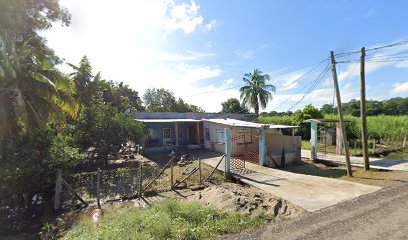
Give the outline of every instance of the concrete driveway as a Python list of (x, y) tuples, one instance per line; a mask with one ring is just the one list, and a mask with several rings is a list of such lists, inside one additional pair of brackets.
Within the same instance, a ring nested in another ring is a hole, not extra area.
[[(241, 181), (275, 195), (291, 202), (301, 207), (310, 212), (318, 210), (338, 203), (347, 200), (352, 199), (361, 195), (371, 193), (380, 189), (380, 187), (365, 185), (351, 182), (328, 178), (301, 174), (294, 173), (276, 169), (265, 167), (250, 163), (246, 163), (246, 169), (235, 173), (235, 176), (241, 179)], [(219, 162), (220, 157), (214, 157), (206, 158), (201, 154), (202, 162), (214, 167)], [(225, 166), (224, 159), (218, 169), (224, 171)]]

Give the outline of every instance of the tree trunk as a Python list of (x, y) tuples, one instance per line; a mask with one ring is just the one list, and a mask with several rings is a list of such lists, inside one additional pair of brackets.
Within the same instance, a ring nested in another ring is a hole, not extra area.
[(259, 105), (257, 104), (255, 104), (254, 109), (256, 116), (260, 115), (259, 114)]

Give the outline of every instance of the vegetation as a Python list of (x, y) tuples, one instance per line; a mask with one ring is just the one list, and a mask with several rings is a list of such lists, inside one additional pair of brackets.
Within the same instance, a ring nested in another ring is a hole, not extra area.
[(260, 69), (254, 69), (253, 73), (248, 73), (244, 74), (243, 80), (245, 84), (244, 86), (240, 88), (240, 97), (244, 105), (254, 109), (256, 115), (260, 114), (259, 113), (259, 107), (265, 108), (269, 100), (272, 99), (272, 92), (275, 92), (276, 90), (275, 86), (271, 84), (267, 84), (267, 81), (270, 80), (270, 76), (268, 74), (264, 74)]
[(204, 110), (197, 106), (185, 103), (183, 99), (179, 98), (177, 101), (173, 93), (163, 88), (158, 89), (155, 88), (151, 89), (147, 89), (143, 97), (144, 102), (147, 111), (154, 112), (204, 112)]
[(56, 169), (62, 169), (65, 173), (71, 170), (85, 157), (80, 152), (90, 146), (96, 147), (99, 156), (105, 160), (108, 154), (115, 154), (122, 143), (131, 140), (139, 143), (144, 136), (145, 130), (143, 125), (133, 120), (132, 112), (142, 109), (141, 102), (138, 93), (122, 83), (108, 82), (102, 79), (100, 73), (93, 77), (91, 64), (85, 56), (77, 67), (71, 64), (74, 69), (72, 74), (63, 74), (56, 68), (62, 61), (46, 44), (46, 40), (37, 33), (49, 29), (53, 23), (70, 24), (70, 14), (55, 0), (40, 0), (36, 1), (26, 0), (6, 0), (0, 2), (0, 128), (0, 159), (4, 170), (0, 173), (1, 203), (7, 203), (9, 207), (30, 205), (31, 198), (35, 193), (51, 191)]
[(236, 98), (230, 98), (225, 101), (221, 103), (222, 107), (221, 113), (240, 113), (242, 114), (249, 113), (249, 111), (244, 104), (240, 104), (239, 100)]
[[(376, 116), (368, 116), (367, 119), (368, 134), (369, 138), (378, 139), (395, 139), (397, 138), (401, 140), (408, 135), (408, 116), (395, 116), (380, 115)], [(291, 115), (274, 116), (263, 114), (258, 117), (258, 121), (266, 123), (289, 125), (297, 125), (301, 127), (296, 131), (305, 139), (310, 139), (310, 124), (306, 123), (303, 123), (303, 121), (310, 118), (314, 118), (337, 119), (337, 115), (323, 115), (322, 111), (317, 109), (311, 105), (308, 105), (302, 110), (297, 111)], [(345, 119), (351, 121), (346, 124), (347, 135), (349, 139), (357, 139), (361, 137), (360, 122), (360, 118), (349, 115), (345, 115)], [(334, 124), (327, 124), (321, 127), (334, 128)]]
[[(366, 112), (367, 116), (384, 115), (408, 115), (408, 97), (404, 98), (400, 97), (395, 97), (397, 98), (392, 98), (384, 101), (368, 100), (366, 102)], [(360, 116), (360, 100), (353, 99), (346, 103), (342, 103), (342, 108), (345, 114), (355, 116), (357, 117)], [(336, 113), (337, 110), (334, 108), (332, 104), (326, 104), (321, 107), (321, 111), (325, 114), (331, 114)]]
[(253, 218), (245, 215), (221, 213), (210, 207), (204, 207), (197, 203), (191, 203), (174, 200), (167, 200), (146, 209), (141, 209), (133, 208), (125, 211), (119, 212), (118, 211), (105, 213), (102, 221), (96, 226), (89, 218), (84, 219), (67, 232), (63, 239), (200, 239), (213, 237), (218, 235), (239, 232), (245, 229), (257, 227), (263, 225), (264, 221), (261, 217)]

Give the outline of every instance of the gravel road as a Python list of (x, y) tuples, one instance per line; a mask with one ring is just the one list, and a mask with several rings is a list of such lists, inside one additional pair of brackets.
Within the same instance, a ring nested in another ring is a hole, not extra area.
[(404, 183), (393, 187), (385, 188), (373, 193), (361, 196), (357, 198), (339, 203), (333, 206), (314, 212), (305, 214), (299, 218), (277, 224), (268, 225), (267, 227), (250, 232), (224, 237), (221, 239), (244, 239), (242, 240), (254, 239), (332, 239), (408, 239), (408, 184)]

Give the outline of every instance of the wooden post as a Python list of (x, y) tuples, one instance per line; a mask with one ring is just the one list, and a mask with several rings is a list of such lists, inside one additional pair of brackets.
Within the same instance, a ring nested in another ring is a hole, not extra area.
[(201, 164), (201, 160), (202, 159), (198, 158), (199, 166), (199, 184), (201, 187), (202, 183), (202, 173)]
[(406, 146), (406, 136), (404, 136), (403, 144), (402, 147), (405, 148)]
[(361, 132), (362, 148), (364, 164), (364, 169), (366, 170), (370, 170), (368, 153), (367, 134), (367, 129), (366, 112), (366, 108), (365, 103), (366, 105), (365, 82), (365, 58), (366, 54), (365, 51), (365, 47), (361, 48), (360, 65), (360, 108)]
[(97, 195), (96, 193), (97, 201), (97, 205), (98, 209), (101, 209), (100, 200), (100, 185), (101, 177), (100, 175), (101, 171), (99, 167), (97, 170)]
[(171, 165), (171, 172), (170, 177), (171, 191), (173, 189), (174, 181), (174, 177), (173, 176), (174, 172), (173, 167), (174, 167), (172, 163)]
[(140, 164), (139, 169), (139, 187), (138, 185), (139, 189), (138, 192), (139, 198), (142, 198), (142, 164)]
[(57, 169), (56, 178), (55, 192), (54, 203), (54, 208), (55, 210), (59, 210), (60, 206), (60, 198), (62, 190), (62, 173), (61, 169)]
[(338, 113), (340, 126), (343, 140), (343, 144), (345, 148), (345, 156), (347, 171), (348, 176), (352, 178), (352, 172), (349, 153), (349, 146), (347, 142), (347, 137), (346, 132), (343, 115), (342, 109), (340, 92), (338, 82), (337, 75), (335, 58), (334, 53), (332, 50), (330, 53), (330, 57), (332, 66), (332, 70), (334, 86), (336, 95)]

